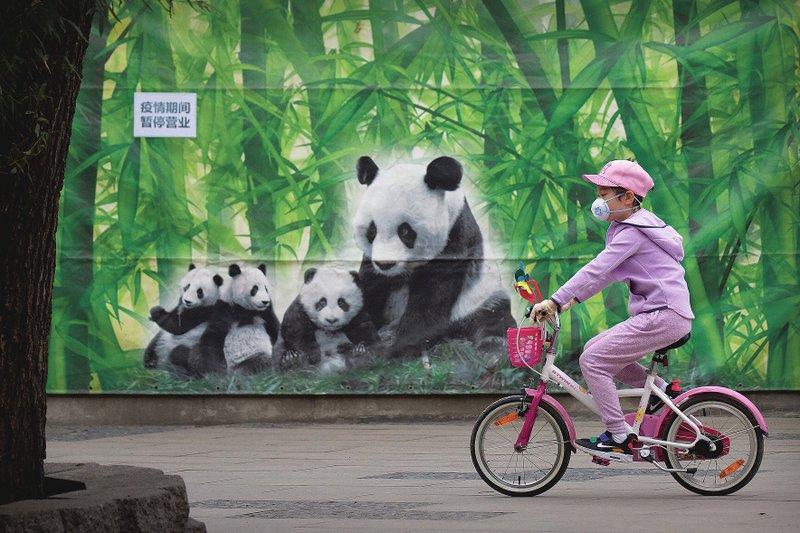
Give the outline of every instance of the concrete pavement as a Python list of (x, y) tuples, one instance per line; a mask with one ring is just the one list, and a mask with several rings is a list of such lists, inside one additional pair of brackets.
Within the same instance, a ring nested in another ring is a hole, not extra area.
[[(204, 426), (100, 426), (84, 428), (48, 425), (47, 461), (132, 465), (157, 468), (184, 478), (191, 507), (190, 516), (205, 523), (209, 532), (314, 531), (533, 531), (537, 533), (569, 531), (663, 531), (673, 533), (695, 531), (798, 531), (800, 524), (800, 416), (767, 416), (771, 437), (766, 440), (766, 452), (759, 472), (750, 484), (730, 497), (701, 497), (682, 488), (669, 476), (644, 463), (604, 467), (592, 464), (588, 455), (573, 455), (568, 472), (552, 490), (532, 498), (510, 498), (492, 491), (474, 472), (468, 452), (472, 422), (370, 423), (354, 424), (251, 424)], [(597, 435), (602, 427), (595, 420), (579, 419), (576, 423), (578, 436)]]

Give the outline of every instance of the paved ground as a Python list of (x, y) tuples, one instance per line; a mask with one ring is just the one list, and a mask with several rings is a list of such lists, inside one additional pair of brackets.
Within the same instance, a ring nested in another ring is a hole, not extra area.
[[(710, 498), (695, 495), (678, 485), (672, 478), (643, 463), (606, 467), (594, 466), (587, 455), (574, 455), (564, 478), (551, 491), (533, 498), (508, 498), (492, 491), (473, 471), (468, 448), (471, 422), (380, 424), (239, 425), (196, 427), (102, 427), (90, 429), (48, 426), (48, 461), (123, 464), (157, 468), (185, 479), (193, 517), (205, 523), (209, 532), (250, 531), (533, 531), (537, 533), (561, 531), (594, 532), (598, 531), (707, 532), (798, 531), (800, 520), (800, 417), (767, 416), (771, 437), (766, 442), (766, 452), (760, 472), (748, 486), (731, 496)], [(601, 428), (595, 421), (577, 420), (578, 436), (598, 434)]]

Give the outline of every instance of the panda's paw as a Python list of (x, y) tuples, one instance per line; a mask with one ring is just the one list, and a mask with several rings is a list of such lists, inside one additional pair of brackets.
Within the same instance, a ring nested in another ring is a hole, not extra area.
[(156, 322), (160, 321), (164, 316), (169, 313), (161, 306), (160, 305), (150, 308), (150, 320)]
[(304, 366), (308, 363), (308, 358), (300, 352), (293, 350), (288, 350), (282, 354), (279, 363), (279, 368), (282, 370), (288, 370)]
[(396, 337), (396, 329), (389, 325), (381, 328), (378, 332), (378, 337), (380, 341), (385, 344), (389, 345), (393, 344)]
[(367, 352), (367, 348), (364, 342), (360, 342), (354, 346), (352, 350), (354, 354), (359, 355), (365, 355)]

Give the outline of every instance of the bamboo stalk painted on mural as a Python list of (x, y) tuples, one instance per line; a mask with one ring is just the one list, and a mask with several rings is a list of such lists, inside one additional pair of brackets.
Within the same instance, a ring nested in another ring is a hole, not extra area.
[[(191, 263), (224, 267), (233, 262), (265, 263), (279, 317), (288, 308), (307, 267), (333, 262), (358, 271), (360, 256), (353, 242), (352, 218), (361, 191), (354, 170), (357, 157), (368, 154), (381, 166), (448, 155), (464, 164), (467, 198), (508, 280), (521, 259), (546, 290), (554, 290), (603, 247), (605, 227), (587, 213), (595, 192), (579, 178), (614, 158), (636, 158), (657, 181), (645, 205), (684, 235), (686, 275), (696, 316), (691, 344), (674, 355), (672, 371), (686, 381), (746, 388), (800, 388), (799, 282), (800, 212), (797, 147), (797, 62), (800, 57), (800, 9), (792, 2), (747, 0), (701, 4), (694, 0), (663, 2), (570, 2), (403, 0), (264, 1), (238, 0), (195, 10), (179, 4), (171, 14), (130, 1), (92, 36), (76, 118), (60, 216), (59, 245), (48, 389), (53, 392), (92, 390), (293, 392), (506, 390), (523, 378), (501, 361), (485, 361), (457, 342), (438, 350), (426, 369), (416, 361), (387, 361), (323, 376), (303, 371), (190, 379), (142, 367), (142, 353), (156, 326), (148, 319), (150, 306), (174, 307), (179, 293), (175, 285)], [(197, 92), (199, 133), (195, 139), (132, 138), (132, 94), (138, 91)], [(625, 288), (618, 284), (572, 310), (564, 326), (562, 362), (573, 370), (585, 340), (627, 317)], [(514, 300), (515, 317), (523, 307)]]

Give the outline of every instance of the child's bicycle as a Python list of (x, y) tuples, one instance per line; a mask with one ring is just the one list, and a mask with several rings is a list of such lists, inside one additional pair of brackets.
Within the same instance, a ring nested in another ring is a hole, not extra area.
[[(634, 461), (645, 461), (670, 474), (689, 491), (704, 495), (726, 495), (741, 489), (754, 477), (761, 463), (768, 429), (765, 420), (755, 405), (739, 393), (723, 387), (705, 386), (686, 391), (673, 399), (654, 385), (658, 364), (668, 365), (667, 351), (684, 344), (690, 339), (688, 335), (678, 341), (654, 352), (644, 388), (618, 390), (619, 397), (639, 397), (638, 410), (625, 416), (628, 432), (637, 435), (633, 445)], [(567, 412), (557, 400), (546, 394), (548, 383), (556, 383), (597, 415), (598, 410), (590, 393), (554, 365), (560, 322), (557, 315), (544, 324), (509, 330), (509, 351), (513, 366), (526, 367), (541, 375), (537, 388), (524, 388), (521, 394), (500, 399), (486, 408), (475, 423), (470, 444), (473, 464), (483, 480), (497, 491), (510, 496), (534, 496), (554, 487), (569, 465), (570, 452), (575, 453), (575, 428)], [(653, 414), (645, 414), (652, 393), (665, 405)], [(533, 368), (541, 362), (543, 351), (546, 359), (540, 373)], [(593, 463), (608, 465), (609, 461), (592, 456)], [(533, 302), (531, 297), (520, 290), (522, 296)], [(531, 318), (529, 307), (524, 318)]]

